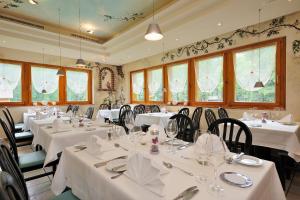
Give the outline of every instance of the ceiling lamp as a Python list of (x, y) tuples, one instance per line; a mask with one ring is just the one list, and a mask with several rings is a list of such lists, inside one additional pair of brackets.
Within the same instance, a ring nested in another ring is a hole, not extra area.
[[(58, 9), (59, 19), (59, 41), (58, 39), (59, 43), (59, 47), (60, 59), (60, 65), (58, 66), (62, 67), (61, 60), (61, 34), (60, 30), (61, 22), (61, 14), (60, 9)], [(59, 69), (58, 70), (56, 74), (58, 76), (64, 76), (65, 74), (65, 73), (61, 68)]]
[(163, 35), (158, 24), (154, 22), (154, 0), (153, 1), (153, 16), (152, 23), (149, 24), (147, 31), (144, 37), (145, 37), (146, 40), (155, 41), (161, 40), (163, 37)]
[[(258, 57), (259, 61), (259, 64), (258, 62), (259, 66), (258, 65), (259, 69), (259, 74), (258, 81), (255, 83), (254, 88), (263, 88), (264, 86), (263, 82), (260, 80), (260, 74), (261, 62), (261, 58), (260, 47), (258, 50), (259, 58)], [(261, 9), (258, 10), (259, 14), (259, 23), (258, 27), (259, 25), (258, 30), (259, 28), (258, 33), (259, 34), (258, 37), (259, 43), (260, 41), (260, 33), (261, 35), (260, 31), (261, 15)]]
[(81, 54), (81, 39), (82, 41), (81, 34), (81, 19), (80, 4), (80, 0), (79, 1), (79, 14), (78, 12), (79, 16), (79, 25), (80, 39), (80, 58), (76, 60), (76, 66), (81, 67), (87, 66), (86, 65), (86, 64), (84, 60), (82, 59)]
[(39, 3), (35, 0), (28, 0), (29, 3), (33, 5), (38, 5)]

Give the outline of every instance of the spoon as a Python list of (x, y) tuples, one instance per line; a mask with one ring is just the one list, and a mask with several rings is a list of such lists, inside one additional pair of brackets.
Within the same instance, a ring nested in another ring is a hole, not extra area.
[(182, 169), (173, 165), (173, 164), (166, 162), (163, 161), (163, 165), (168, 168), (171, 169), (172, 168), (176, 168), (185, 173), (191, 176), (193, 176), (193, 174), (192, 173)]
[(113, 145), (117, 148), (121, 148), (126, 151), (127, 151), (129, 150), (125, 148), (120, 145), (121, 144), (116, 143)]
[(126, 170), (120, 172), (116, 175), (111, 177), (111, 179), (115, 179), (124, 174), (125, 171), (126, 173)]

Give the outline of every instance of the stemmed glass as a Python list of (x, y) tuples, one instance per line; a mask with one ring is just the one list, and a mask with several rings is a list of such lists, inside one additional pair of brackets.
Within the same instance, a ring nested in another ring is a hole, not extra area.
[(178, 130), (177, 123), (176, 119), (171, 119), (168, 123), (166, 128), (166, 132), (168, 136), (172, 141), (171, 151), (174, 153), (175, 153), (174, 144), (174, 140), (178, 133)]
[[(213, 181), (209, 186), (212, 192), (216, 194), (218, 194), (224, 190), (218, 183), (218, 169), (221, 165), (225, 163), (226, 150), (223, 148), (223, 144), (225, 144), (222, 137), (219, 137), (220, 144), (218, 145), (211, 145), (211, 149), (209, 154), (208, 157), (208, 162), (213, 166), (214, 170), (214, 177)], [(216, 142), (212, 141), (211, 140), (211, 144), (216, 144)], [(213, 140), (213, 139), (211, 136), (210, 138)]]

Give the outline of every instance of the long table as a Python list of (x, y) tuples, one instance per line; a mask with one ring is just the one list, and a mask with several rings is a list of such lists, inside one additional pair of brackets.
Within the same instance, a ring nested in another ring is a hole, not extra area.
[(166, 113), (160, 112), (158, 113), (150, 113), (138, 114), (136, 117), (135, 121), (135, 125), (139, 126), (146, 125), (150, 125), (154, 124), (159, 125), (162, 127), (166, 127), (170, 119), (169, 118), (176, 114), (171, 112)]
[[(146, 189), (142, 186), (133, 181), (125, 175), (121, 176), (117, 179), (111, 179), (110, 177), (116, 174), (106, 170), (105, 167), (95, 168), (94, 164), (109, 158), (110, 154), (112, 159), (118, 155), (131, 154), (133, 151), (125, 152), (127, 151), (119, 152), (120, 148), (102, 154), (105, 159), (94, 156), (85, 151), (75, 152), (77, 150), (73, 147), (69, 147), (64, 150), (51, 186), (52, 191), (56, 194), (62, 193), (66, 186), (71, 188), (73, 193), (79, 198), (85, 200), (114, 200), (118, 199), (127, 200), (154, 200), (173, 199), (183, 190), (191, 186), (197, 185), (200, 191), (193, 199), (217, 199), (209, 190), (207, 184), (201, 184), (196, 181), (195, 177), (191, 177), (177, 169), (168, 169), (169, 173), (161, 176), (162, 180), (165, 185), (163, 196), (160, 196)], [(280, 182), (274, 163), (265, 160), (263, 166), (257, 167), (249, 167), (236, 164), (223, 164), (218, 171), (220, 172), (231, 171), (240, 173), (248, 176), (252, 179), (254, 184), (248, 188), (241, 188), (233, 186), (219, 180), (219, 184), (225, 189), (222, 193), (220, 199), (229, 200), (238, 200), (242, 199), (255, 200), (264, 200), (268, 199), (277, 200), (282, 200), (286, 199), (282, 188)], [(175, 154), (166, 153), (166, 145), (160, 146), (161, 150), (159, 155), (152, 155), (148, 153), (150, 148), (149, 144), (145, 146), (138, 145), (136, 151), (148, 154), (151, 158), (157, 162), (167, 161), (173, 164), (191, 172), (196, 175), (200, 172), (208, 175), (211, 179), (213, 171), (211, 167), (203, 167), (193, 160), (188, 160), (181, 157), (181, 155), (190, 156), (194, 155), (193, 146), (180, 151)], [(118, 143), (126, 145), (125, 139), (119, 139)], [(126, 148), (132, 148), (132, 145), (127, 145)]]

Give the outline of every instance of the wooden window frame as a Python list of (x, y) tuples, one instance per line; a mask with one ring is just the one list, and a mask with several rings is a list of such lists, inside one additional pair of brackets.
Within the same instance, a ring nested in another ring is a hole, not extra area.
[[(188, 105), (193, 106), (218, 107), (245, 109), (245, 108), (272, 109), (277, 107), (285, 109), (286, 105), (286, 36), (255, 43), (249, 44), (234, 48), (216, 52), (191, 58), (169, 63), (162, 65), (140, 69), (130, 72), (130, 97), (131, 103), (160, 104), (167, 104), (169, 101), (168, 74), (168, 66), (184, 63), (188, 63)], [(276, 103), (234, 102), (235, 88), (233, 54), (236, 52), (240, 52), (261, 47), (271, 46), (272, 44), (276, 44), (277, 48), (276, 55)], [(211, 57), (214, 57), (223, 55), (223, 102), (199, 102), (195, 101), (195, 90), (196, 86), (195, 73), (195, 62), (202, 59), (207, 59)], [(148, 101), (147, 71), (157, 67), (163, 67), (164, 87), (164, 102), (155, 102)], [(144, 81), (145, 101), (132, 101), (132, 85), (131, 74), (140, 71), (144, 71)], [(178, 105), (183, 105), (185, 102), (178, 102)]]
[[(146, 87), (147, 79), (147, 71), (144, 69), (142, 69), (140, 70), (131, 71), (130, 74), (130, 99), (131, 103), (142, 104), (140, 103), (145, 103), (146, 101), (146, 97), (148, 96), (146, 88), (148, 87)], [(143, 72), (144, 74), (144, 89), (143, 87), (144, 93), (144, 101), (139, 101), (133, 100), (133, 92), (132, 79), (132, 75), (136, 73), (140, 73)]]
[[(146, 94), (146, 97), (145, 102), (147, 102), (147, 104), (163, 104), (165, 101), (165, 95), (166, 97), (164, 90), (165, 92), (165, 81), (164, 70), (164, 66), (162, 65), (158, 65), (160, 66), (155, 66), (145, 69), (147, 78), (147, 81), (145, 87), (147, 96)], [(162, 96), (162, 101), (150, 101), (149, 98), (149, 94), (148, 79), (148, 75), (149, 71), (157, 70), (158, 69), (162, 69), (162, 83), (163, 81), (162, 89), (163, 87)]]
[[(92, 104), (93, 102), (93, 81), (92, 70), (74, 68), (72, 67), (63, 67), (55, 65), (51, 65), (38, 63), (19, 61), (14, 60), (0, 59), (1, 64), (2, 63), (13, 64), (18, 64), (22, 66), (22, 70), (21, 75), (22, 83), (21, 87), (22, 89), (22, 101), (20, 102), (0, 102), (0, 106), (31, 106), (33, 105), (31, 93), (32, 86), (31, 83), (31, 69), (32, 67), (36, 67), (56, 69), (62, 69), (66, 75), (66, 71), (70, 70), (73, 71), (83, 71), (88, 73), (88, 100), (86, 101), (67, 101), (66, 98), (66, 77), (64, 76), (60, 76), (59, 79), (59, 101), (55, 103), (58, 105), (78, 104), (82, 105), (87, 104)], [(49, 105), (51, 105), (51, 102), (48, 102)], [(40, 104), (40, 102), (37, 103)]]

